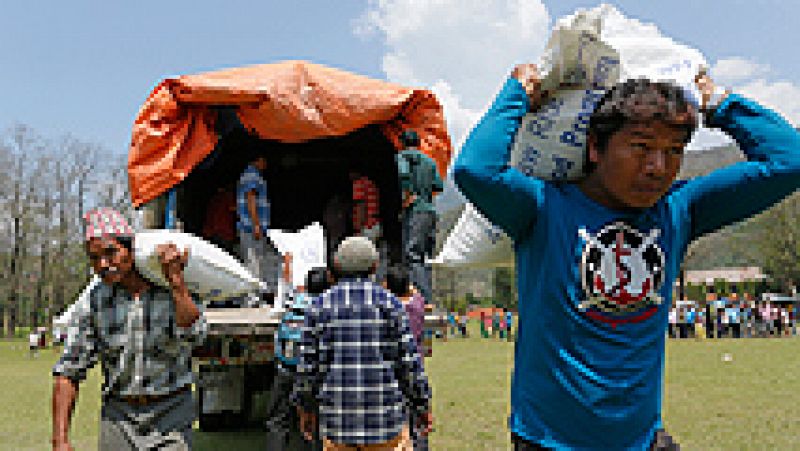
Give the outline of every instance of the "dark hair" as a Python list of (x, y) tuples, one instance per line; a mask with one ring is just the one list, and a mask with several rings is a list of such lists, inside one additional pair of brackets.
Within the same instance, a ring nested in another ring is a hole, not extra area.
[[(643, 123), (655, 121), (663, 121), (685, 132), (685, 140), (687, 144), (697, 126), (697, 111), (695, 106), (687, 101), (684, 91), (678, 86), (663, 82), (653, 82), (644, 78), (637, 78), (618, 83), (599, 100), (589, 120), (588, 136), (594, 139), (598, 152), (604, 152), (611, 136), (629, 123)], [(594, 164), (589, 161), (587, 152), (585, 169), (587, 173), (594, 171)]]
[(133, 245), (133, 237), (127, 236), (117, 236), (113, 238), (122, 246), (125, 247), (128, 251), (132, 251)]
[(327, 290), (330, 286), (328, 278), (328, 271), (326, 267), (317, 267), (310, 269), (306, 276), (306, 292), (312, 295), (318, 295)]
[(408, 129), (403, 131), (400, 136), (400, 140), (403, 146), (408, 147), (416, 147), (420, 145), (420, 140), (418, 134), (413, 130)]
[(337, 268), (334, 271), (334, 275), (336, 280), (347, 278), (369, 278), (373, 274), (373, 270), (361, 271), (343, 271)]
[(335, 281), (345, 278), (367, 278), (371, 276), (374, 270), (371, 269), (363, 271), (343, 271), (335, 262), (335, 258), (330, 259), (329, 270)]
[(254, 163), (260, 159), (264, 159), (264, 161), (268, 163), (268, 159), (263, 149), (253, 148), (247, 150), (248, 154), (247, 164), (249, 165)]
[(409, 294), (409, 281), (410, 281), (407, 267), (399, 264), (391, 265), (387, 270), (386, 279), (387, 287), (395, 296), (404, 297)]

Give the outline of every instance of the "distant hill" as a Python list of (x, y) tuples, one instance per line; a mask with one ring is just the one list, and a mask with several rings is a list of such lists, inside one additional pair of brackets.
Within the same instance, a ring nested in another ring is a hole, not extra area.
[[(691, 270), (710, 269), (722, 267), (741, 266), (762, 266), (763, 260), (758, 248), (752, 245), (754, 236), (757, 232), (758, 222), (752, 218), (745, 221), (733, 224), (718, 231), (696, 240), (690, 247), (685, 260), (685, 268)], [(682, 169), (678, 178), (685, 179), (705, 175), (716, 169), (730, 165), (738, 162), (745, 161), (744, 155), (736, 144), (702, 151), (685, 152)]]
[(685, 152), (682, 166), (678, 178), (684, 179), (706, 174), (715, 169), (745, 160), (744, 155), (737, 145), (730, 145), (702, 151), (689, 151)]

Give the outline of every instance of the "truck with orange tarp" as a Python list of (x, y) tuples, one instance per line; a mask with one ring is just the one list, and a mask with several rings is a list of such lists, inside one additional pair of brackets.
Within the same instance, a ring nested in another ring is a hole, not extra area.
[[(271, 212), (271, 228), (296, 231), (314, 222), (324, 222), (323, 213), (337, 193), (349, 199), (351, 188), (348, 171), (355, 166), (376, 184), (380, 193), (380, 217), (391, 262), (401, 260), (400, 193), (394, 156), (401, 148), (398, 135), (405, 129), (414, 129), (421, 139), (420, 149), (435, 160), (443, 177), (451, 159), (451, 145), (441, 105), (430, 91), (386, 82), (303, 61), (288, 61), (164, 79), (153, 89), (135, 119), (128, 159), (129, 187), (134, 207), (141, 213), (143, 225), (149, 229), (178, 229), (209, 239), (204, 233), (210, 200), (223, 188), (233, 186), (254, 153), (266, 156), (269, 162), (266, 172)], [(206, 305), (205, 316), (210, 328), (207, 343), (195, 351), (194, 368), (198, 377), (197, 391), (201, 429), (210, 430), (247, 424), (260, 419), (271, 382), (274, 333), (282, 313), (272, 308), (225, 308)], [(427, 323), (441, 322), (431, 317)], [(233, 210), (217, 214), (236, 214)]]

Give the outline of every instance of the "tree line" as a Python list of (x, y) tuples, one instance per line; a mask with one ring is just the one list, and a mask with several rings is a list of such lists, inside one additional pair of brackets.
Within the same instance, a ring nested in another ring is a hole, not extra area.
[(127, 186), (126, 155), (68, 135), (53, 139), (42, 136), (29, 126), (17, 124), (0, 134), (0, 231), (0, 336), (11, 337), (17, 335), (17, 330), (47, 325), (71, 303), (88, 281), (89, 269), (83, 242), (82, 213), (96, 206), (109, 206), (120, 210), (130, 218), (131, 209)]

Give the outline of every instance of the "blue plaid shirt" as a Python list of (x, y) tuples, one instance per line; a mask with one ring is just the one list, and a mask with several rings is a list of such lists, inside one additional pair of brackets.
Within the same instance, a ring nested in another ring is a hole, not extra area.
[(407, 421), (409, 412), (419, 415), (429, 410), (430, 390), (404, 308), (398, 299), (381, 287), (365, 279), (345, 279), (313, 301), (306, 313), (301, 344), (297, 378), (293, 400), (309, 412), (315, 403), (319, 403), (319, 427), (321, 436), (339, 444), (373, 444), (385, 442), (395, 437)]
[(237, 230), (250, 233), (253, 233), (253, 222), (250, 216), (247, 204), (247, 193), (251, 191), (256, 191), (256, 207), (262, 231), (266, 232), (268, 230), (270, 221), (270, 207), (267, 195), (267, 187), (266, 182), (259, 172), (253, 165), (249, 165), (242, 174), (239, 180), (237, 190), (237, 211), (238, 215)]

